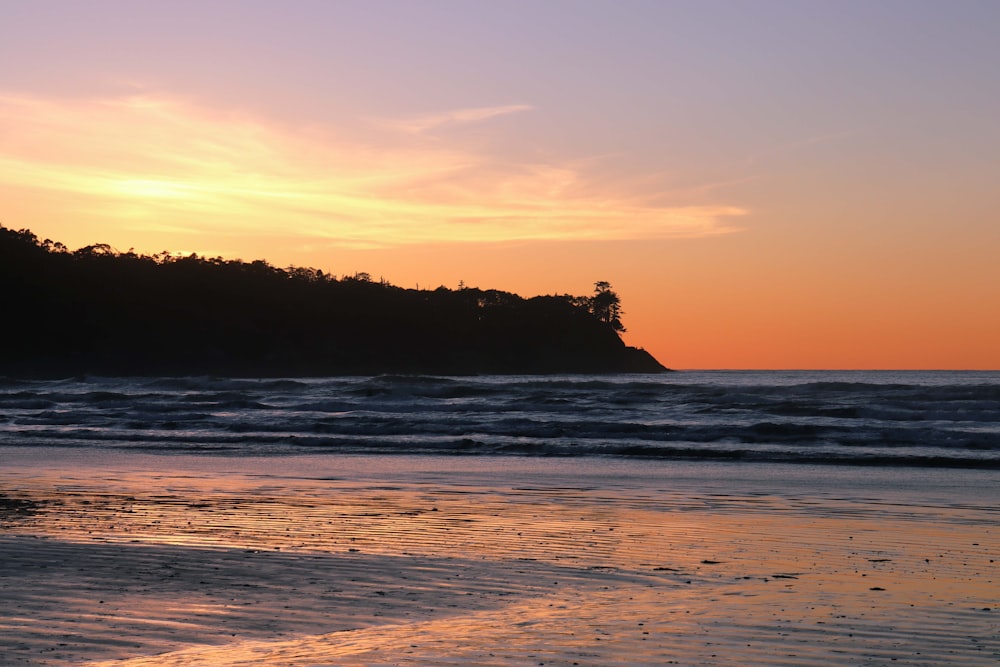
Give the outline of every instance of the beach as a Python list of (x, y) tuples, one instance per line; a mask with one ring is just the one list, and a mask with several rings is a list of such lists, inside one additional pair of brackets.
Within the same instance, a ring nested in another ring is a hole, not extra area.
[(664, 665), (985, 665), (1000, 659), (996, 471), (623, 461), (505, 457), (299, 456), (250, 458), (4, 448), (0, 478), (0, 665)]

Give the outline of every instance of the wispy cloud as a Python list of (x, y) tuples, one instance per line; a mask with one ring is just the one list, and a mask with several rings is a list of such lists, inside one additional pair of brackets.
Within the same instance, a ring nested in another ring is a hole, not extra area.
[[(732, 220), (745, 212), (740, 208), (707, 201), (704, 205), (668, 206), (638, 196), (621, 185), (604, 186), (579, 163), (511, 163), (443, 141), (394, 141), (391, 134), (362, 142), (332, 128), (297, 130), (244, 115), (212, 111), (158, 95), (72, 102), (0, 95), (0, 127), (9, 128), (0, 162), (0, 185), (16, 189), (40, 211), (98, 229), (126, 227), (151, 232), (165, 225), (192, 233), (284, 235), (352, 246), (381, 246), (444, 241), (500, 241), (534, 239), (636, 239), (703, 236), (734, 231)], [(525, 104), (455, 111), (402, 122), (400, 127), (416, 133), (448, 123), (470, 123), (528, 110)]]
[(533, 109), (531, 105), (516, 104), (502, 106), (467, 108), (401, 119), (380, 119), (375, 122), (383, 127), (411, 134), (419, 134), (439, 127), (482, 122), (496, 117), (529, 111)]

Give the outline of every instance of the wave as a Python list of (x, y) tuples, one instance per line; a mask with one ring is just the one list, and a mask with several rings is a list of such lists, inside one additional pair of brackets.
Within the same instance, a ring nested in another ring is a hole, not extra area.
[(713, 372), (647, 376), (514, 376), (490, 377), (384, 376), (316, 379), (150, 378), (77, 378), (55, 381), (19, 381), (0, 385), (0, 445), (139, 448), (161, 452), (201, 451), (239, 455), (274, 455), (299, 452), (426, 453), (563, 456), (645, 457), (686, 459), (996, 467), (1000, 458), (1000, 374), (723, 373)]

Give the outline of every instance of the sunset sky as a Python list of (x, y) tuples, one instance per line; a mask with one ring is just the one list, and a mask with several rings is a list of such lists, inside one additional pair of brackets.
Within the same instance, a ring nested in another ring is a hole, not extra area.
[(626, 339), (674, 368), (1000, 368), (1000, 1), (980, 1), (453, 0), (109, 1), (0, 0), (0, 223), (77, 247), (98, 242), (142, 252), (174, 251), (315, 267), (340, 275), (362, 271), (404, 287), (475, 286), (535, 294), (590, 293), (596, 280), (609, 280), (623, 299)]

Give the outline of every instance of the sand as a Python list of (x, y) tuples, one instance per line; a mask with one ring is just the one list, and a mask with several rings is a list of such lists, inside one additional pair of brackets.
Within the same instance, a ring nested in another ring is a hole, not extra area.
[(0, 665), (985, 665), (1000, 662), (1000, 615), (998, 477), (996, 471), (840, 468), (535, 459), (304, 457), (253, 460), (2, 449), (0, 477)]

